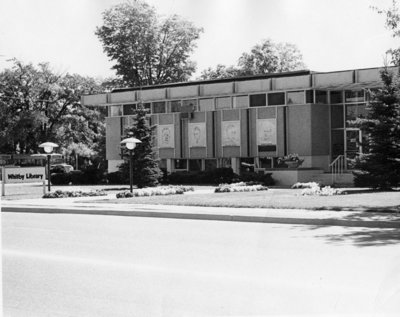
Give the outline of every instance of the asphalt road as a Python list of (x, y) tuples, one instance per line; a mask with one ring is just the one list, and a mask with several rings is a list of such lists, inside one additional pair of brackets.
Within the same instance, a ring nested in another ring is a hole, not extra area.
[(3, 266), (3, 294), (4, 316), (238, 316), (322, 316), (400, 316), (400, 238), (398, 229), (326, 227), (171, 219), (137, 218), (110, 216), (2, 213)]

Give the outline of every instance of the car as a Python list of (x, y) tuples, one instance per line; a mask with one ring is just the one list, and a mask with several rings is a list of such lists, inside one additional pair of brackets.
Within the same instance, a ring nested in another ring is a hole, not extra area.
[(50, 170), (51, 173), (68, 173), (74, 170), (73, 166), (63, 163), (59, 164), (57, 164), (51, 165)]

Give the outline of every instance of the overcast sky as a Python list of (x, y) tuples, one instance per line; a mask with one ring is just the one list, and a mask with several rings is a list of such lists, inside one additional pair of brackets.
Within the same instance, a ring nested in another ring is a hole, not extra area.
[[(276, 42), (289, 42), (297, 45), (302, 53), (307, 68), (316, 71), (330, 71), (383, 66), (385, 56), (385, 51), (391, 47), (399, 47), (400, 41), (391, 37), (390, 32), (384, 28), (384, 17), (371, 10), (370, 5), (388, 9), (392, 0), (146, 0), (155, 7), (160, 15), (180, 14), (204, 29), (192, 58), (197, 64), (197, 76), (206, 68), (217, 64), (234, 65), (241, 54), (263, 39), (270, 38)], [(104, 53), (100, 42), (94, 33), (96, 27), (102, 24), (101, 12), (124, 0), (0, 0), (0, 71), (11, 65), (6, 60), (15, 57), (26, 63), (50, 62), (54, 70), (96, 77), (107, 77), (115, 74), (111, 69), (112, 64)]]

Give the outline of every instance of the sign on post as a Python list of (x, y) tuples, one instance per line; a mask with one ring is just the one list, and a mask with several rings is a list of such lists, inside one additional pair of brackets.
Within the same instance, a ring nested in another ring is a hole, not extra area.
[(45, 182), (46, 178), (45, 173), (45, 167), (2, 167), (2, 196), (6, 195), (5, 194), (5, 184), (18, 183), (28, 183), (43, 182), (43, 192), (45, 195)]

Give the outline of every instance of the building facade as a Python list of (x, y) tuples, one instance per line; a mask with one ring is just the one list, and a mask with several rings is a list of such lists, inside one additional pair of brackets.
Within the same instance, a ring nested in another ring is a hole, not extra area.
[[(321, 172), (329, 172), (333, 162), (339, 157), (346, 163), (362, 150), (359, 142), (363, 137), (361, 131), (350, 121), (366, 115), (365, 108), (369, 89), (375, 89), (381, 86), (380, 68), (372, 68), (323, 73), (308, 71), (301, 71), (217, 80), (191, 82), (134, 88), (117, 89), (109, 93), (82, 96), (82, 103), (88, 105), (103, 105), (108, 107), (108, 116), (106, 120), (106, 143), (109, 172), (117, 170), (117, 166), (122, 163), (120, 141), (125, 135), (125, 131), (133, 122), (134, 111), (140, 102), (147, 110), (153, 133), (153, 145), (160, 161), (160, 166), (170, 172), (185, 170), (191, 171), (212, 169), (218, 167), (231, 167), (237, 173), (249, 167), (257, 171), (279, 171), (278, 158), (295, 153), (303, 159), (302, 169), (317, 170)], [(391, 71), (398, 71), (396, 67)]]

